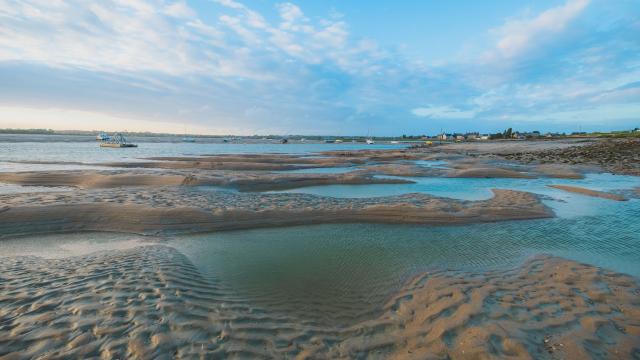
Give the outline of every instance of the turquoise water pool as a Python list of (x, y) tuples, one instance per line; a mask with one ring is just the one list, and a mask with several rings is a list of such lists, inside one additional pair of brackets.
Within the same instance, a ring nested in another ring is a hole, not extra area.
[(586, 175), (584, 179), (556, 179), (552, 178), (522, 179), (499, 178), (495, 179), (479, 178), (405, 177), (384, 177), (405, 179), (415, 182), (411, 184), (384, 184), (312, 186), (272, 192), (302, 193), (340, 198), (382, 197), (412, 193), (424, 193), (436, 196), (456, 199), (471, 200), (484, 200), (493, 197), (492, 189), (507, 189), (531, 192), (545, 196), (545, 203), (556, 211), (558, 216), (571, 216), (594, 213), (589, 209), (594, 209), (611, 201), (571, 193), (561, 190), (547, 187), (552, 184), (572, 185), (602, 191), (620, 191), (633, 189), (640, 186), (640, 177), (608, 174), (604, 173), (592, 173)]

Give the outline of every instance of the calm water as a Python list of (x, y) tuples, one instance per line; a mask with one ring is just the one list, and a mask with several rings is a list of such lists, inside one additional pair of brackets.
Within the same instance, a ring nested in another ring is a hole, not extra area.
[(131, 142), (138, 143), (139, 148), (100, 148), (98, 142), (84, 137), (65, 137), (66, 141), (46, 142), (41, 140), (43, 136), (32, 138), (33, 141), (6, 139), (9, 135), (0, 135), (0, 163), (5, 167), (9, 166), (6, 161), (45, 161), (90, 163), (94, 164), (111, 162), (136, 161), (149, 157), (217, 154), (277, 153), (305, 154), (317, 152), (339, 150), (376, 149), (386, 149), (403, 148), (407, 145), (397, 144), (377, 144), (369, 145), (362, 143), (342, 143), (338, 144), (316, 143), (299, 143), (281, 144), (275, 140), (253, 141), (249, 143), (222, 143), (200, 142), (190, 143), (174, 142), (176, 138), (154, 138), (155, 142), (145, 142), (149, 138), (130, 138)]
[(11, 239), (2, 241), (0, 256), (31, 255), (47, 257), (77, 256), (99, 251), (131, 248), (156, 242), (171, 246), (183, 253), (208, 277), (232, 291), (234, 300), (238, 298), (266, 311), (298, 318), (302, 321), (339, 325), (347, 325), (366, 318), (377, 312), (389, 296), (414, 274), (435, 269), (482, 271), (517, 267), (530, 256), (543, 253), (565, 257), (640, 277), (640, 201), (619, 202), (602, 200), (590, 205), (598, 209), (597, 215), (580, 215), (583, 204), (578, 207), (576, 216), (539, 220), (438, 227), (405, 225), (359, 224), (323, 225), (270, 229), (260, 229), (158, 239), (119, 234), (79, 234)]
[(541, 178), (535, 179), (518, 179), (500, 178), (496, 179), (484, 178), (454, 178), (432, 177), (401, 177), (385, 176), (383, 177), (406, 179), (416, 183), (410, 184), (397, 184), (393, 185), (385, 184), (341, 185), (312, 186), (273, 192), (288, 193), (303, 193), (340, 198), (376, 197), (389, 196), (418, 192), (444, 197), (468, 200), (483, 200), (493, 197), (491, 189), (509, 189), (527, 191), (548, 196), (559, 199), (575, 198), (585, 198), (581, 195), (574, 196), (563, 191), (550, 188), (546, 185), (556, 184), (573, 185), (603, 191), (627, 190), (636, 187), (640, 187), (640, 177), (608, 174), (593, 174), (586, 174), (585, 178), (576, 180), (568, 179)]
[(184, 253), (206, 274), (232, 286), (239, 295), (262, 307), (312, 320), (348, 323), (353, 320), (364, 318), (379, 308), (390, 294), (414, 274), (432, 269), (494, 270), (516, 267), (531, 256), (542, 253), (555, 255), (588, 263), (640, 277), (640, 206), (638, 201), (623, 203), (611, 202), (599, 204), (607, 209), (607, 215), (542, 220), (439, 227), (359, 224), (347, 225), (326, 225), (232, 232), (177, 238), (170, 243)]

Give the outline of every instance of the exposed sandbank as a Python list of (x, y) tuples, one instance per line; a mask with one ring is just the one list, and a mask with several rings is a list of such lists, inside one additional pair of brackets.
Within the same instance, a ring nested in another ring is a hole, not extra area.
[(580, 187), (563, 185), (547, 185), (550, 187), (570, 192), (595, 197), (603, 198), (618, 201), (626, 201), (627, 199), (623, 196), (607, 192), (598, 191), (584, 188)]
[(29, 172), (7, 173), (0, 173), (0, 182), (26, 186), (76, 187), (87, 188), (105, 188), (125, 186), (162, 186), (181, 185), (185, 180), (185, 176), (177, 175), (155, 174), (113, 173), (102, 173), (94, 171), (77, 171), (73, 172), (61, 171), (55, 172)]
[(491, 167), (485, 167), (483, 168), (472, 168), (457, 170), (452, 171), (447, 174), (448, 177), (463, 178), (518, 178), (531, 179), (536, 177), (527, 173), (506, 169)]
[(115, 231), (145, 234), (170, 233), (188, 233), (309, 224), (370, 222), (379, 223), (433, 224), (458, 224), (553, 217), (553, 213), (534, 194), (507, 190), (494, 190), (494, 198), (481, 201), (466, 201), (438, 198), (420, 194), (370, 199), (335, 199), (302, 194), (249, 194), (222, 192), (189, 192), (174, 188), (155, 188), (145, 192), (124, 190), (83, 193), (79, 192), (50, 194), (25, 194), (0, 197), (10, 208), (0, 214), (0, 237), (40, 233), (80, 231)]
[(535, 171), (539, 173), (547, 176), (552, 178), (571, 179), (583, 179), (584, 175), (576, 169), (574, 167), (570, 167), (566, 165), (558, 164), (543, 164), (535, 167)]
[(300, 174), (228, 172), (182, 173), (176, 171), (172, 173), (150, 172), (146, 173), (121, 171), (115, 172), (85, 171), (31, 172), (5, 173), (0, 173), (0, 182), (26, 186), (76, 187), (90, 189), (135, 186), (175, 186), (179, 185), (192, 186), (218, 186), (231, 188), (241, 191), (258, 191), (281, 190), (309, 186), (341, 184), (398, 184), (411, 183), (410, 180), (401, 179), (377, 178), (365, 173), (360, 172), (336, 174)]

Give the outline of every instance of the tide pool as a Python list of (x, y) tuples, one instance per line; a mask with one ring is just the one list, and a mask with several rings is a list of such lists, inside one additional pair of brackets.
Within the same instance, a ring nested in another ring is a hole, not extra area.
[(426, 226), (355, 224), (325, 225), (229, 232), (175, 238), (168, 243), (188, 256), (202, 272), (231, 287), (236, 294), (259, 307), (311, 321), (346, 325), (356, 320), (365, 318), (378, 310), (389, 296), (413, 275), (430, 270), (478, 271), (501, 270), (517, 267), (529, 257), (540, 254), (549, 254), (583, 262), (636, 276), (640, 276), (640, 206), (638, 201), (624, 203), (612, 202), (599, 215), (583, 215), (574, 217), (478, 224), (461, 226)]
[(382, 184), (313, 186), (272, 192), (302, 193), (340, 198), (354, 198), (377, 197), (400, 195), (410, 193), (423, 193), (440, 197), (468, 200), (486, 200), (493, 196), (492, 189), (503, 189), (525, 191), (545, 196), (545, 204), (551, 207), (558, 216), (570, 216), (596, 214), (602, 206), (606, 209), (611, 200), (595, 198), (551, 188), (547, 185), (558, 184), (576, 186), (601, 191), (618, 191), (629, 190), (640, 186), (640, 177), (610, 174), (606, 173), (592, 173), (586, 175), (584, 179), (562, 179), (548, 178), (526, 179), (496, 178), (455, 178), (433, 177), (403, 177), (383, 176), (387, 178), (398, 178), (413, 181), (413, 184)]

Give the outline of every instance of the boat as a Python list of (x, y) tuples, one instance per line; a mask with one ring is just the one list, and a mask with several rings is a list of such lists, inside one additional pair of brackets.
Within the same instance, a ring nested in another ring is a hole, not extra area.
[(399, 141), (390, 141), (391, 144), (399, 144)]
[(184, 137), (182, 138), (182, 142), (194, 143), (196, 141), (195, 138), (192, 137), (187, 135), (186, 127), (185, 125), (184, 133)]
[(366, 144), (369, 144), (370, 145), (375, 143), (371, 138), (367, 138), (369, 139), (366, 139)]
[(288, 138), (283, 138), (279, 141), (283, 144), (287, 144), (288, 142)]
[(110, 139), (110, 137), (107, 133), (103, 132), (101, 132), (96, 136), (96, 140), (99, 141), (106, 141)]
[(126, 139), (121, 133), (118, 133), (111, 137), (107, 140), (103, 141), (100, 145), (100, 147), (123, 148), (130, 148), (137, 147), (137, 145), (132, 143), (128, 143)]

